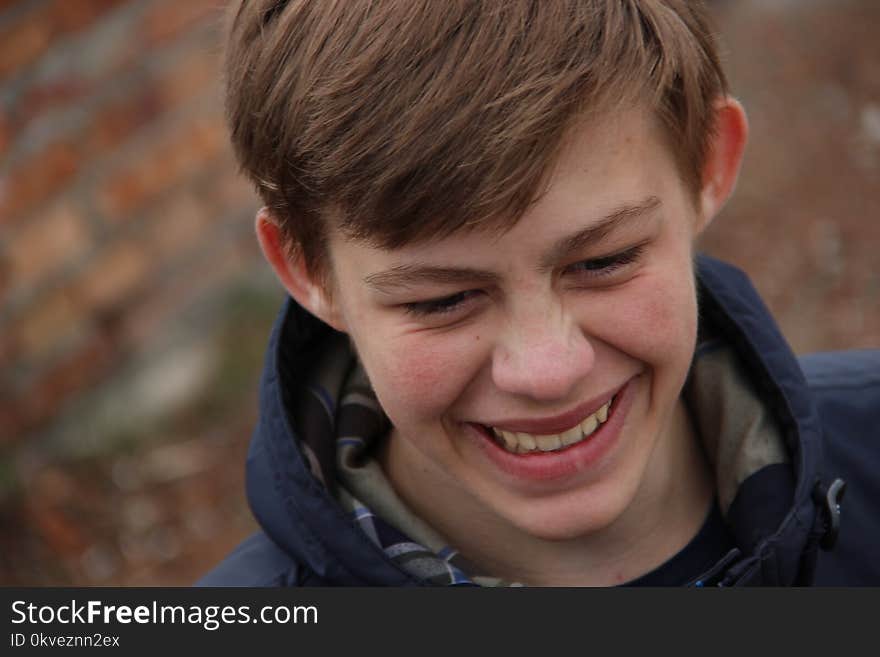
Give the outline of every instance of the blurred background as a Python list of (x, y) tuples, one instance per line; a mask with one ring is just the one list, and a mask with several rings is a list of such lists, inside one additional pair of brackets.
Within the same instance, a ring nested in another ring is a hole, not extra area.
[[(244, 459), (255, 416), (257, 385), (266, 337), (283, 294), (260, 257), (251, 228), (258, 199), (236, 170), (226, 138), (219, 81), (220, 23), (224, 2), (209, 0), (0, 0), (0, 585), (189, 585), (255, 528), (244, 498)], [(713, 5), (733, 88), (749, 112), (753, 132), (737, 194), (703, 239), (702, 249), (747, 269), (797, 352), (880, 346), (880, 51), (880, 4), (875, 0), (716, 0)]]

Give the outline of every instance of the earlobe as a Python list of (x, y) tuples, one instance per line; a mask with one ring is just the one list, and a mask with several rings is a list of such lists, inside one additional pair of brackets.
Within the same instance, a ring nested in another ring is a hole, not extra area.
[(701, 219), (700, 232), (706, 227), (723, 206), (735, 188), (748, 136), (748, 122), (742, 105), (734, 98), (726, 97), (716, 102), (716, 124), (708, 146), (706, 162), (704, 166), (700, 202)]
[(287, 247), (277, 219), (264, 207), (258, 211), (255, 221), (256, 235), (265, 258), (272, 268), (282, 285), (298, 304), (323, 321), (339, 331), (345, 332), (344, 324), (336, 311), (335, 306), (321, 284), (310, 275), (302, 258), (296, 254), (292, 254)]

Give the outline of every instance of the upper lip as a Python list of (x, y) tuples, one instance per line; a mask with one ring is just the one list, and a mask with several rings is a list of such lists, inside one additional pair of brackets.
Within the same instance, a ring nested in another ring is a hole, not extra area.
[(599, 395), (563, 413), (554, 416), (541, 418), (508, 418), (482, 423), (493, 428), (514, 432), (520, 432), (540, 435), (560, 433), (573, 427), (597, 411), (624, 387), (625, 383), (613, 389)]

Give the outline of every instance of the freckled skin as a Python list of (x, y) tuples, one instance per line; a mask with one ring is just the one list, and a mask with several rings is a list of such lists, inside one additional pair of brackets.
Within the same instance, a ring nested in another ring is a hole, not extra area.
[[(670, 481), (671, 473), (689, 478), (694, 445), (669, 429), (694, 349), (697, 313), (692, 267), (692, 246), (700, 220), (669, 154), (645, 115), (634, 112), (577, 131), (563, 154), (548, 189), (513, 229), (505, 233), (456, 235), (433, 243), (410, 245), (390, 253), (332, 235), (330, 245), (337, 285), (334, 298), (380, 401), (395, 427), (382, 457), (384, 468), (400, 496), (464, 553), (496, 572), (529, 568), (517, 562), (516, 549), (563, 556), (567, 545), (614, 554), (639, 541), (691, 502), (674, 496), (692, 493), (705, 472), (694, 473), (694, 486)], [(462, 427), (465, 422), (485, 422), (491, 418), (548, 417), (567, 410), (633, 378), (638, 392), (617, 446), (603, 463), (564, 483), (541, 485), (513, 481), (485, 459), (485, 447)], [(443, 297), (462, 291), (457, 288), (424, 288), (416, 297), (380, 298), (362, 282), (366, 275), (409, 261), (492, 270), (502, 277), (498, 289), (486, 290), (464, 316), (447, 326), (427, 326), (394, 304)], [(663, 202), (658, 218), (616, 232), (599, 251), (586, 250), (580, 258), (600, 258), (648, 239), (641, 259), (609, 283), (576, 283), (564, 274), (539, 270), (540, 257), (555, 242), (622, 204), (654, 195)], [(686, 511), (695, 516), (703, 513), (708, 498), (696, 500)], [(608, 578), (623, 577), (612, 569)]]

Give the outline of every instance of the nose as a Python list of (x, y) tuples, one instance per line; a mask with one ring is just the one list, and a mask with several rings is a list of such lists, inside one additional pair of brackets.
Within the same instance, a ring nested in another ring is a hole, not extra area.
[(497, 344), (492, 354), (492, 376), (495, 384), (500, 390), (542, 401), (551, 401), (565, 399), (573, 393), (577, 386), (592, 369), (595, 362), (595, 351), (587, 335), (572, 319), (558, 312), (529, 313), (529, 316), (511, 324)]

